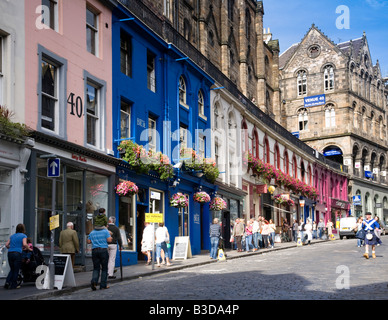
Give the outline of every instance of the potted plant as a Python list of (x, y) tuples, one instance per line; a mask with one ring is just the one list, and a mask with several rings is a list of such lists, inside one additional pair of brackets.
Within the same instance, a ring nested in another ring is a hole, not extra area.
[(196, 192), (193, 197), (195, 202), (202, 203), (206, 203), (210, 202), (211, 198), (210, 197), (206, 192), (202, 191), (203, 192)]
[(215, 211), (219, 211), (227, 208), (227, 204), (225, 200), (219, 197), (214, 197), (210, 203), (210, 210)]
[(121, 196), (138, 194), (136, 193), (138, 192), (138, 188), (136, 184), (128, 180), (124, 180), (117, 185), (115, 189), (116, 189), (116, 193)]
[(189, 200), (185, 194), (179, 192), (174, 194), (173, 194), (171, 198), (170, 199), (170, 206), (179, 208), (183, 208), (188, 207)]

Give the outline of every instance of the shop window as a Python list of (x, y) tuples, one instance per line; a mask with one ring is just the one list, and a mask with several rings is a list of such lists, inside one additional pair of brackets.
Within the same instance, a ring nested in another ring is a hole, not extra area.
[(136, 219), (135, 214), (136, 210), (135, 209), (136, 204), (133, 196), (120, 196), (119, 199), (119, 217), (118, 221), (119, 225), (118, 226), (120, 231), (121, 237), (123, 244), (123, 250), (135, 251), (135, 223)]
[[(179, 208), (178, 211), (178, 220), (179, 236), (190, 236), (189, 231), (189, 210), (190, 204), (185, 208)], [(190, 199), (190, 196), (187, 194), (185, 194), (188, 199)]]
[(11, 229), (11, 223), (10, 219), (11, 217), (9, 213), (11, 212), (11, 200), (10, 193), (12, 189), (12, 170), (8, 168), (0, 166), (0, 243), (5, 243), (9, 238), (9, 237), (13, 231)]

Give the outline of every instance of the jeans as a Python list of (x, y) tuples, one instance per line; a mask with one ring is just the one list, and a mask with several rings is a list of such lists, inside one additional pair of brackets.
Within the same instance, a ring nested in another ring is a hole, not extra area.
[(260, 234), (259, 232), (255, 232), (254, 234), (253, 232), (253, 244), (255, 249), (259, 249), (259, 234)]
[(319, 239), (322, 239), (323, 232), (323, 228), (318, 228), (319, 232)]
[(363, 244), (363, 240), (359, 239), (357, 239), (357, 246), (361, 247)]
[(10, 267), (10, 271), (5, 282), (9, 284), (9, 288), (13, 289), (17, 287), (17, 282), (18, 276), (22, 261), (21, 257), (21, 253), (17, 252), (8, 252), (8, 262)]
[(295, 239), (293, 239), (296, 243), (297, 241), (298, 235), (298, 231), (297, 230), (293, 230), (293, 238)]
[(107, 288), (108, 262), (109, 258), (108, 249), (104, 248), (96, 248), (92, 250), (93, 271), (92, 276), (92, 283), (97, 284), (100, 276), (100, 266), (101, 268), (101, 277), (100, 288)]
[(312, 234), (312, 238), (315, 239), (317, 239), (317, 230), (313, 230)]
[(250, 249), (250, 247), (252, 243), (252, 234), (248, 235), (247, 234), (245, 240), (246, 244), (246, 251), (248, 252)]
[(268, 248), (268, 236), (270, 235), (262, 235), (263, 241), (263, 246), (264, 248)]
[(210, 237), (211, 247), (210, 253), (210, 257), (213, 259), (217, 259), (217, 255), (219, 239), (218, 237)]
[(271, 232), (269, 236), (271, 238), (269, 238), (271, 246), (273, 247), (274, 245), (275, 236), (275, 232)]
[(168, 253), (167, 244), (166, 242), (162, 242), (160, 243), (156, 243), (156, 259), (162, 258), (161, 257), (161, 250), (163, 249), (165, 256), (166, 257), (168, 257)]

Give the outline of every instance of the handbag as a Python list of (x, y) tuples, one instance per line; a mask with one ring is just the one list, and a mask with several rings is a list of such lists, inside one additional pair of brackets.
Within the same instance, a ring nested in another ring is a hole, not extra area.
[(364, 229), (360, 229), (356, 234), (356, 236), (354, 236), (358, 239), (363, 240), (365, 239), (365, 231)]

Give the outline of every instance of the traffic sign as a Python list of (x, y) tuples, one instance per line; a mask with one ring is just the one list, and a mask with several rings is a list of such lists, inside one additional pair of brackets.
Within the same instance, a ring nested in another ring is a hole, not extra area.
[(145, 213), (145, 222), (150, 223), (163, 223), (163, 213)]
[(59, 177), (60, 175), (60, 159), (58, 158), (50, 158), (48, 159), (47, 160), (47, 177)]

